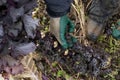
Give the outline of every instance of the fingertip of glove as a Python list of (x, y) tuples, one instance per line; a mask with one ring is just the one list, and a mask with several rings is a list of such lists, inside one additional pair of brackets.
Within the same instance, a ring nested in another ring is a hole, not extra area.
[(67, 46), (61, 46), (65, 49), (67, 49), (69, 47)]
[(69, 48), (68, 47), (68, 45), (66, 44), (62, 44), (62, 47), (65, 49)]

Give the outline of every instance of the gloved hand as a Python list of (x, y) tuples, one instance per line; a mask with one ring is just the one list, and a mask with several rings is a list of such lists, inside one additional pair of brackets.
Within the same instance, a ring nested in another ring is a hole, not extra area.
[(112, 35), (115, 39), (119, 39), (120, 41), (120, 19), (119, 19), (116, 24), (117, 25), (112, 25)]
[[(67, 28), (68, 28), (68, 33), (72, 33), (73, 32), (75, 27), (72, 21), (66, 16), (66, 15), (61, 17), (55, 18), (51, 17), (50, 20), (50, 31), (53, 35), (54, 33), (54, 35), (59, 42), (62, 46), (62, 47), (66, 49), (66, 48), (71, 47), (72, 47), (73, 43), (77, 41), (76, 40), (74, 37), (70, 36), (70, 41), (69, 42), (67, 41), (65, 36)], [(69, 29), (68, 27), (69, 25)]]

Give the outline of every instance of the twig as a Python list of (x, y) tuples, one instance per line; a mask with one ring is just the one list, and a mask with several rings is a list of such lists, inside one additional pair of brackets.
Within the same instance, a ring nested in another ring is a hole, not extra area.
[(83, 39), (82, 38), (80, 42), (83, 40), (84, 42), (85, 37), (86, 37), (85, 24), (85, 18), (84, 20), (85, 16), (84, 11), (84, 6), (81, 0), (80, 1), (80, 5), (78, 1), (79, 0), (74, 0), (75, 4), (72, 4), (72, 5), (76, 12), (78, 16), (80, 22), (80, 26), (82, 30), (83, 35)]

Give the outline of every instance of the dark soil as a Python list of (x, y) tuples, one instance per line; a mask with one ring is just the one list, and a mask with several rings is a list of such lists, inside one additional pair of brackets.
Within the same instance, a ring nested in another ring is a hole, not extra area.
[[(36, 42), (40, 44), (39, 45), (37, 49), (38, 53), (40, 53), (41, 59), (35, 62), (42, 64), (42, 68), (39, 69), (42, 71), (43, 75), (43, 80), (66, 80), (65, 76), (66, 74), (70, 76), (75, 79), (66, 79), (69, 80), (82, 80), (80, 79), (87, 80), (119, 80), (120, 78), (120, 58), (119, 41), (115, 40), (116, 39), (111, 38), (111, 31), (112, 33), (111, 25), (116, 23), (117, 20), (120, 19), (120, 15), (118, 14), (111, 17), (106, 25), (104, 33), (102, 34), (102, 38), (99, 38), (97, 42), (95, 43), (91, 42), (89, 46), (85, 46), (84, 44), (80, 43), (79, 44), (79, 39), (74, 45), (74, 46), (66, 50), (62, 48), (55, 38), (48, 30), (49, 22), (49, 18), (47, 14), (46, 14), (44, 2), (42, 0), (41, 3), (39, 7), (39, 16), (36, 16), (40, 18), (40, 26), (42, 26), (40, 31), (41, 35), (37, 36), (39, 37), (39, 40)], [(76, 24), (74, 25), (78, 26), (77, 28), (79, 29), (79, 24), (80, 24), (77, 18), (75, 17), (73, 13), (70, 13), (70, 17)], [(66, 73), (61, 76), (58, 76), (58, 72), (62, 70)], [(43, 37), (41, 36), (46, 35)], [(78, 21), (78, 22), (76, 22), (74, 21)], [(117, 45), (115, 44), (116, 42), (117, 44)], [(112, 42), (112, 47), (111, 45)], [(113, 50), (112, 52), (110, 51)], [(44, 13), (41, 13), (42, 12)], [(77, 35), (78, 37), (78, 34)]]

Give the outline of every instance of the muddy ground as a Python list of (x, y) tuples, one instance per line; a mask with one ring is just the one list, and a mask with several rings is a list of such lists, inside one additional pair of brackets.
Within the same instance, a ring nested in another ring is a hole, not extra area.
[[(40, 18), (40, 34), (36, 37), (40, 39), (35, 42), (40, 44), (39, 45), (37, 51), (39, 55), (40, 53), (40, 57), (39, 59), (35, 59), (37, 65), (40, 71), (42, 71), (43, 75), (43, 80), (120, 80), (120, 42), (119, 40), (115, 40), (111, 35), (111, 25), (116, 23), (117, 20), (120, 19), (120, 15), (118, 14), (114, 15), (116, 16), (111, 17), (106, 26), (105, 29), (104, 33), (101, 35), (97, 42), (93, 43), (94, 42), (89, 42), (89, 46), (85, 46), (85, 45), (79, 42), (79, 38), (78, 40), (74, 45), (74, 46), (66, 50), (62, 48), (55, 38), (49, 31), (49, 17), (46, 12), (44, 2), (40, 2), (39, 7), (39, 9), (35, 9), (38, 11), (34, 14), (38, 14), (34, 16), (36, 16)], [(74, 22), (75, 17), (74, 15), (73, 17), (71, 12), (70, 15)], [(79, 26), (79, 23), (76, 24)]]

